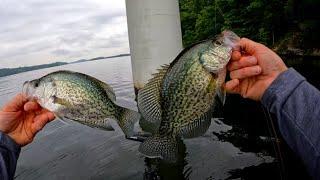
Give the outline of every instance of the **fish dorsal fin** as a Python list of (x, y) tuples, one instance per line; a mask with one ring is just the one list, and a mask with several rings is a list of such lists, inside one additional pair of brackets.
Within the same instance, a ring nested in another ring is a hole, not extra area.
[(116, 96), (114, 91), (113, 88), (106, 83), (101, 81), (100, 80), (93, 77), (89, 76), (86, 75), (87, 78), (89, 78), (93, 81), (100, 85), (105, 91), (107, 94), (107, 95), (111, 101), (115, 102), (116, 100)]
[(161, 120), (161, 100), (160, 89), (162, 86), (163, 79), (169, 67), (169, 65), (163, 65), (161, 69), (160, 70), (159, 68), (157, 73), (153, 74), (153, 76), (143, 88), (139, 90), (138, 95), (138, 107), (143, 117), (140, 121), (140, 125), (144, 131), (147, 131), (153, 133), (157, 132), (159, 128)]
[(100, 85), (105, 91), (106, 92), (109, 99), (114, 102), (116, 101), (116, 98), (113, 88), (104, 82), (94, 77), (90, 76), (89, 75), (77, 72), (76, 72), (65, 70), (59, 72), (72, 73), (73, 73), (83, 77)]
[(84, 78), (88, 80), (98, 84), (99, 85), (104, 89), (107, 94), (108, 98), (112, 100), (114, 102), (116, 101), (116, 97), (114, 91), (112, 87), (100, 80), (94, 77), (90, 76), (86, 74), (81, 73), (67, 70), (62, 70), (54, 72), (51, 74), (46, 75), (46, 76), (54, 74), (63, 73), (69, 74), (73, 74), (80, 77), (80, 78)]
[(176, 63), (177, 63), (178, 60), (187, 52), (194, 47), (204, 42), (211, 40), (212, 39), (204, 39), (206, 40), (202, 40), (194, 43), (184, 48), (175, 58), (170, 64), (170, 68), (171, 67)]

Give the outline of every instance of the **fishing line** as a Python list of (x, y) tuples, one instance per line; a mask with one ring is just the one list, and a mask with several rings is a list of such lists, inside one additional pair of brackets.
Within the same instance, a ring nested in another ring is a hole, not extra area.
[(216, 0), (215, 1), (215, 34), (217, 34), (217, 26), (216, 28), (217, 20), (216, 14), (217, 8), (217, 4)]
[(280, 160), (279, 161), (280, 177), (281, 180), (287, 179), (286, 176), (286, 171), (283, 159), (281, 152), (280, 145), (277, 143), (279, 142), (278, 139), (279, 139), (276, 132), (274, 122), (273, 124), (273, 120), (268, 110), (261, 104), (260, 103), (262, 110), (263, 108), (264, 115), (267, 122), (267, 126), (269, 133), (275, 140), (271, 140), (273, 148), (275, 152), (276, 158)]

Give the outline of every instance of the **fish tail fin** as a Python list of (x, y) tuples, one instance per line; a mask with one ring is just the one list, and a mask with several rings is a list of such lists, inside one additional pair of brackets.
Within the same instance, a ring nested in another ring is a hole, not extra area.
[(137, 112), (130, 109), (120, 107), (120, 112), (117, 117), (118, 123), (120, 127), (124, 133), (127, 139), (135, 135), (135, 124), (139, 121), (140, 117), (140, 114)]
[(173, 163), (177, 161), (178, 157), (178, 141), (177, 137), (169, 136), (164, 136), (156, 135), (146, 139), (139, 147), (139, 152), (146, 156), (146, 157), (153, 158), (160, 158), (167, 162), (169, 162)]

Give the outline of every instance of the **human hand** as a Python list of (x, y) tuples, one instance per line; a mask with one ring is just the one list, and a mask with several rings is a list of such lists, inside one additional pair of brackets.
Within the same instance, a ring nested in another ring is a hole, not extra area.
[(239, 94), (245, 98), (249, 98), (255, 100), (261, 100), (262, 97), (265, 91), (270, 85), (277, 77), (281, 73), (288, 69), (281, 58), (274, 52), (272, 50), (261, 44), (245, 38), (241, 38), (240, 43), (240, 50), (233, 50), (231, 61), (228, 65), (228, 69), (230, 72), (230, 76), (231, 80), (225, 83), (226, 92)]
[(37, 103), (32, 101), (28, 101), (25, 95), (19, 94), (15, 97), (0, 110), (0, 130), (12, 138), (19, 145), (23, 146), (32, 142), (37, 132), (39, 132), (47, 123), (51, 121), (55, 118), (54, 114), (45, 109), (41, 108)]

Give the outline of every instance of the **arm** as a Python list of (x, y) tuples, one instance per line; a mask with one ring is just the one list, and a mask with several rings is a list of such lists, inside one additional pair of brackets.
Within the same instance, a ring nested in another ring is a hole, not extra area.
[(20, 147), (31, 143), (35, 136), (37, 132), (41, 130), (45, 125), (47, 123), (55, 118), (53, 114), (42, 108), (35, 102), (29, 101), (23, 94), (19, 94), (10, 102), (5, 105), (0, 111), (0, 179), (2, 180), (13, 179), (16, 167), (17, 160), (20, 152)]
[(284, 138), (292, 149), (297, 153), (303, 161), (307, 169), (314, 179), (320, 179), (320, 162), (319, 158), (320, 144), (320, 92), (306, 81), (302, 76), (293, 69), (288, 69), (279, 56), (271, 50), (265, 46), (245, 38), (242, 38), (239, 43), (241, 50), (233, 50), (232, 58), (228, 66), (230, 73), (231, 80), (226, 83), (225, 87), (228, 92), (240, 94), (245, 98), (249, 98), (257, 101), (261, 101), (265, 107), (276, 115), (280, 131)]
[(5, 134), (1, 132), (0, 133), (0, 179), (6, 180), (7, 179), (13, 179), (16, 167), (17, 160), (19, 156), (20, 150), (21, 149), (19, 145), (14, 142), (10, 137)]
[(262, 96), (262, 104), (277, 117), (280, 131), (283, 137), (289, 145), (301, 158), (314, 179), (320, 179), (320, 118), (320, 92), (314, 87), (306, 81), (304, 77), (303, 77), (293, 69), (289, 69), (277, 77)]

